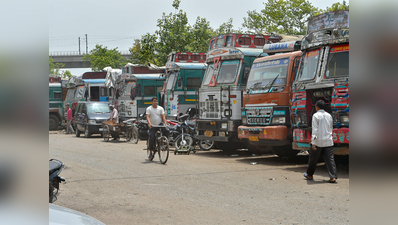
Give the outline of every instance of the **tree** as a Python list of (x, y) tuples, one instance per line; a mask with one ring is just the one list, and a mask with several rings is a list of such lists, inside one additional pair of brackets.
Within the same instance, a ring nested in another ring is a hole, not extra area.
[(243, 33), (243, 32), (239, 27), (238, 30), (233, 29), (233, 20), (231, 17), (228, 21), (221, 24), (220, 27), (215, 30), (215, 36), (222, 34), (229, 33)]
[(86, 62), (90, 62), (91, 64), (92, 71), (100, 71), (104, 68), (109, 66), (113, 68), (117, 68), (121, 69), (127, 62), (127, 61), (121, 54), (117, 49), (118, 48), (108, 50), (106, 46), (104, 47), (101, 45), (96, 44), (95, 49), (91, 50), (89, 54), (84, 55), (83, 58)]
[(141, 36), (141, 39), (136, 39), (134, 44), (132, 48), (130, 48), (130, 51), (132, 55), (132, 58), (136, 60), (140, 64), (146, 64), (152, 63), (158, 65), (158, 61), (156, 53), (155, 55), (157, 43), (157, 37), (158, 36), (147, 33), (146, 35)]
[(52, 57), (49, 57), (49, 76), (52, 77), (70, 78), (72, 75), (70, 71), (69, 70), (61, 71), (60, 70), (61, 68), (65, 66), (65, 64), (61, 63), (54, 63)]
[(328, 12), (332, 11), (343, 10), (349, 10), (349, 4), (346, 4), (346, 1), (344, 0), (343, 1), (342, 3), (338, 2), (333, 4), (332, 5), (331, 7), (327, 7), (326, 10), (320, 10), (319, 13), (315, 14), (317, 15)]
[(210, 26), (210, 22), (208, 21), (204, 18), (197, 17), (195, 24), (192, 25), (189, 30), (188, 40), (189, 44), (187, 46), (187, 50), (191, 52), (207, 52), (209, 43), (209, 41), (215, 34), (212, 27)]
[(248, 11), (248, 18), (245, 17), (242, 26), (250, 30), (258, 31), (263, 32), (265, 31), (269, 33), (274, 32), (282, 34), (293, 35), (306, 34), (306, 24), (309, 18), (313, 16), (321, 10), (315, 7), (307, 0), (269, 0), (264, 3), (265, 8), (259, 14), (255, 11)]

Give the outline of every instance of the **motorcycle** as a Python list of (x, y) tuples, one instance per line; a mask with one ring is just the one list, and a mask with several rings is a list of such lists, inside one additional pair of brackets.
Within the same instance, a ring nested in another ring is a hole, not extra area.
[(139, 139), (143, 140), (147, 140), (149, 136), (148, 135), (149, 126), (147, 120), (146, 121), (146, 116), (144, 114), (140, 114), (137, 122), (138, 134)]
[(65, 180), (64, 178), (59, 176), (59, 175), (64, 168), (64, 163), (59, 160), (55, 159), (50, 159), (49, 162), (49, 203), (51, 203), (56, 202), (59, 189), (59, 185), (61, 182), (65, 182)]

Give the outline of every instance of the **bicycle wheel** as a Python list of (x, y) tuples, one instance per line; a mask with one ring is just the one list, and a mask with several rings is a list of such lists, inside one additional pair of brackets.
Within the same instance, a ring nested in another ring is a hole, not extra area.
[(128, 141), (129, 142), (132, 138), (132, 129), (131, 128), (127, 128), (126, 131), (126, 141)]
[(103, 135), (102, 135), (104, 139), (104, 141), (108, 142), (111, 135), (110, 134), (109, 130), (109, 126), (105, 125), (103, 128)]
[(161, 163), (164, 164), (167, 162), (169, 155), (169, 142), (167, 138), (168, 137), (163, 136), (158, 139), (158, 148), (159, 158)]
[(136, 144), (138, 143), (139, 136), (138, 138), (138, 129), (135, 127), (133, 127), (132, 136), (132, 141), (135, 145)]
[(149, 143), (149, 138), (147, 141), (147, 156), (150, 161), (152, 161), (154, 157), (150, 157)]

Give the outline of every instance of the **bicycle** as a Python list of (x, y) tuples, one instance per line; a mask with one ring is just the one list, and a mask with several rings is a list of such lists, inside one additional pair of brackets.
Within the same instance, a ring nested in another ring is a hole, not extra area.
[[(154, 148), (155, 149), (153, 152), (153, 156), (157, 153), (156, 152), (158, 153), (160, 162), (164, 165), (167, 161), (169, 156), (169, 142), (167, 137), (163, 135), (162, 130), (160, 129), (156, 130)], [(151, 157), (149, 147), (149, 137), (147, 140), (147, 156), (150, 161), (152, 161), (154, 157)], [(157, 128), (162, 128), (167, 126), (153, 126), (151, 127)]]

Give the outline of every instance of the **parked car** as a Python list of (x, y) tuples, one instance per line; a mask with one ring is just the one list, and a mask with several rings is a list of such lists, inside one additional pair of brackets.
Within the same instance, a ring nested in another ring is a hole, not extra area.
[(105, 224), (94, 218), (77, 211), (63, 207), (51, 204), (49, 204), (49, 225), (105, 225)]
[(107, 102), (78, 102), (76, 108), (74, 118), (76, 137), (79, 137), (81, 133), (85, 133), (85, 137), (89, 137), (93, 134), (101, 134), (102, 136), (102, 131), (100, 131), (101, 126), (103, 121), (107, 120), (110, 116), (111, 111), (109, 107)]

